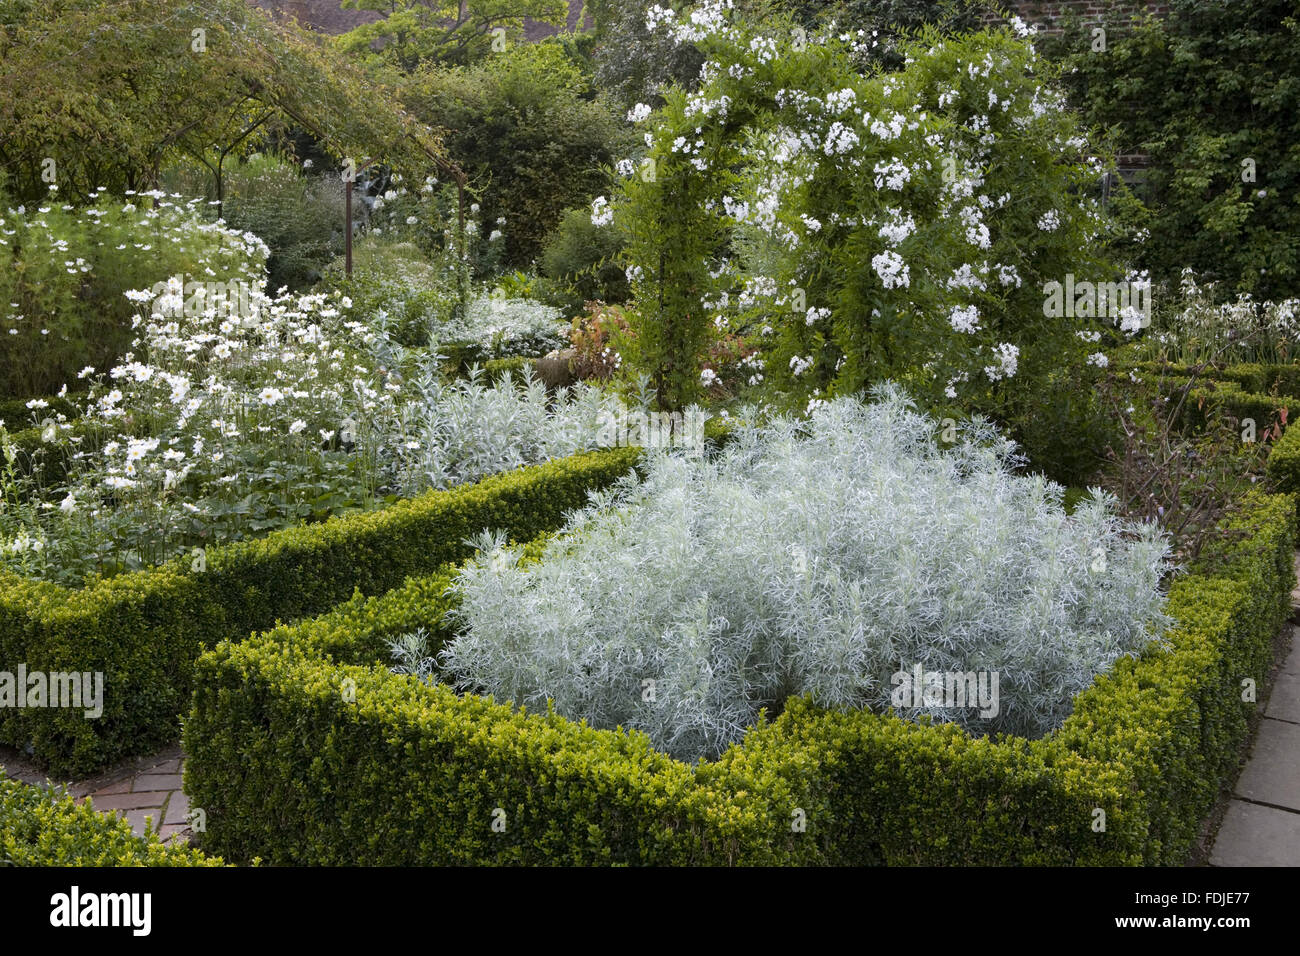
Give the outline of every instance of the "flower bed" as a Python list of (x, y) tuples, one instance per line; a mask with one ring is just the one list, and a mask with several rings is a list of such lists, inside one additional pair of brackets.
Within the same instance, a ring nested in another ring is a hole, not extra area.
[(400, 865), (491, 863), (560, 864), (1181, 864), (1223, 781), (1233, 772), (1254, 704), (1242, 701), (1242, 681), (1265, 681), (1271, 639), (1288, 615), (1296, 521), (1293, 498), (1253, 496), (1239, 519), (1251, 532), (1172, 585), (1168, 610), (1176, 620), (1169, 649), (1125, 660), (1075, 698), (1074, 712), (1056, 732), (1040, 740), (972, 738), (953, 725), (918, 724), (864, 711), (831, 712), (794, 699), (777, 720), (759, 726), (715, 761), (689, 765), (654, 751), (645, 735), (595, 730), (551, 714), (532, 714), (373, 666), (383, 637), (443, 618), (450, 569), (381, 597), (349, 603), (329, 616), (207, 651), (197, 664), (194, 701), (186, 726), (186, 791), (209, 815), (203, 847), (238, 861), (260, 856), (274, 863)]
[(468, 553), (464, 539), (490, 525), (523, 540), (560, 525), (566, 511), (584, 504), (588, 490), (605, 486), (634, 466), (639, 450), (620, 448), (574, 456), (450, 490), (430, 492), (379, 511), (340, 518), (210, 550), (201, 559), (182, 559), (154, 569), (118, 576), (77, 591), (0, 572), (0, 661), (7, 667), (24, 661), (28, 671), (104, 673), (104, 714), (90, 721), (77, 709), (0, 709), (0, 740), (20, 747), (31, 744), (35, 755), (58, 773), (85, 774), (126, 755), (144, 752), (176, 737), (178, 716), (189, 694), (193, 662), (203, 645), (242, 637), (278, 622), (319, 613), (359, 591), (378, 594)]

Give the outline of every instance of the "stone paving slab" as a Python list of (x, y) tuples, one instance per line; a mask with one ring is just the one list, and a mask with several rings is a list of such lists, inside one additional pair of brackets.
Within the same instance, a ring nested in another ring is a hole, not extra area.
[(1210, 861), (1211, 866), (1300, 866), (1300, 814), (1254, 804), (1241, 800), (1232, 800), (1218, 834)]
[(131, 788), (132, 792), (157, 791), (168, 791), (179, 790), (182, 785), (181, 775), (177, 773), (162, 773), (148, 772), (140, 774), (135, 777)]
[(1265, 717), (1260, 723), (1257, 740), (1249, 762), (1241, 774), (1234, 789), (1236, 795), (1258, 803), (1266, 803), (1300, 813), (1300, 725)]
[[(1276, 676), (1266, 711), (1267, 717), (1300, 725), (1300, 673), (1290, 673), (1283, 671)], [(1293, 651), (1291, 657), (1293, 661), (1298, 655)]]
[(147, 819), (163, 839), (188, 838), (188, 800), (182, 791), (182, 757), (170, 757), (139, 768), (131, 775), (87, 795), (85, 799), (101, 812), (122, 811), (136, 833), (144, 834)]

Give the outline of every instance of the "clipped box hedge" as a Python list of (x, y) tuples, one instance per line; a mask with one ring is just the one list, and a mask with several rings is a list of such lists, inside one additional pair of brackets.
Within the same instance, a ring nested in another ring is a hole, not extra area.
[(146, 838), (135, 835), (125, 818), (105, 816), (86, 803), (77, 804), (67, 793), (27, 785), (8, 778), (0, 770), (0, 866), (140, 866), (159, 867), (223, 866), (222, 862), (182, 843), (163, 843), (155, 833)]
[(1041, 740), (972, 738), (953, 725), (919, 724), (862, 711), (838, 713), (792, 699), (776, 720), (762, 723), (715, 762), (688, 765), (653, 750), (642, 734), (595, 730), (551, 714), (537, 714), (390, 673), (381, 663), (383, 638), (424, 624), (442, 641), (450, 567), (380, 597), (354, 599), (328, 615), (207, 651), (197, 663), (193, 706), (185, 726), (186, 793), (209, 814), (202, 846), (235, 861), (261, 857), (278, 864), (927, 864), (1182, 864), (1221, 786), (1233, 775), (1254, 703), (1242, 701), (1242, 680), (1265, 681), (1272, 638), (1289, 614), (1296, 507), (1291, 497), (1255, 495), (1236, 521), (1250, 529), (1243, 541), (1213, 547), (1202, 565), (1171, 585), (1170, 609), (1179, 622), (1166, 649), (1124, 660), (1076, 698), (1074, 713), (1057, 732)]
[(464, 539), (490, 526), (523, 541), (561, 525), (567, 512), (585, 504), (588, 490), (606, 486), (635, 466), (640, 449), (617, 448), (581, 454), (401, 502), (384, 509), (272, 533), (266, 537), (208, 550), (203, 571), (190, 558), (73, 590), (0, 571), (0, 669), (14, 670), (21, 661), (29, 671), (96, 671), (104, 673), (104, 713), (97, 719), (86, 719), (80, 710), (0, 708), (0, 742), (33, 747), (34, 755), (58, 774), (83, 775), (127, 755), (146, 752), (177, 737), (179, 715), (188, 702), (193, 663), (203, 646), (225, 639), (238, 640), (278, 622), (320, 613), (359, 591), (372, 594), (389, 591), (411, 575), (425, 574), (468, 553)]
[(1266, 475), (1273, 489), (1282, 493), (1300, 494), (1300, 429), (1290, 428), (1284, 432), (1282, 436), (1271, 448), (1266, 466)]
[(44, 408), (27, 408), (29, 399), (17, 398), (8, 398), (0, 399), (0, 422), (11, 432), (24, 430), (33, 427), (34, 420), (39, 421), (47, 417), (53, 418), (60, 413), (69, 419), (79, 418), (82, 413), (81, 408), (88, 396), (88, 392), (83, 391), (68, 394), (64, 396), (51, 395), (43, 397), (48, 406)]
[[(1210, 365), (1203, 367), (1198, 376), (1202, 380), (1233, 383), (1247, 393), (1270, 394), (1293, 397), (1300, 396), (1300, 365), (1291, 364), (1235, 363), (1221, 367)], [(1135, 370), (1141, 374), (1170, 377), (1185, 380), (1200, 366), (1153, 361), (1117, 362), (1120, 368)]]

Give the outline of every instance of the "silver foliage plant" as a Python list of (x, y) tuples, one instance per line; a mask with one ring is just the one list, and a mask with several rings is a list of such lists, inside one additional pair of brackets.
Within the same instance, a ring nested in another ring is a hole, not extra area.
[(397, 674), (405, 674), (423, 680), (429, 680), (434, 673), (436, 662), (428, 650), (429, 636), (423, 627), (415, 631), (390, 639), (385, 642), (395, 663), (390, 666), (390, 671)]
[(394, 485), (408, 496), (430, 488), (447, 488), (504, 471), (614, 444), (618, 440), (611, 427), (625, 407), (617, 396), (584, 383), (560, 388), (549, 396), (543, 382), (526, 369), (520, 381), (507, 374), (494, 385), (477, 368), (466, 378), (447, 381), (429, 370), (414, 384), (420, 397), (399, 410), (393, 439), (383, 452)]
[(743, 431), (714, 462), (659, 453), (642, 483), (631, 479), (600, 495), (548, 547), (542, 561), (520, 566), (518, 553), (489, 538), (458, 579), (457, 637), (440, 654), (442, 673), (460, 688), (540, 708), (551, 698), (558, 713), (599, 727), (643, 730), (659, 749), (684, 759), (715, 757), (756, 721), (760, 708), (778, 709), (789, 696), (808, 694), (826, 708), (889, 708), (896, 674), (913, 670), (998, 673), (1000, 705), (996, 716), (981, 717), (977, 708), (911, 706), (895, 709), (902, 717), (954, 721), (974, 733), (1002, 731), (1034, 737), (1050, 732), (1069, 714), (1072, 698), (1123, 655), (1137, 655), (1168, 627), (1159, 584), (1169, 569), (1167, 544), (1153, 526), (1124, 523), (1099, 490), (1067, 516), (1060, 487), (1038, 477), (1017, 475), (1014, 447), (986, 423), (970, 424), (949, 447), (938, 442), (939, 426), (889, 385), (878, 388), (871, 403), (843, 397), (819, 407), (805, 424), (783, 419)]
[(511, 298), (502, 294), (480, 295), (469, 302), (463, 317), (447, 319), (434, 324), (430, 332), (440, 342), (473, 342), (495, 357), (519, 354), (536, 355), (568, 346), (567, 324), (563, 322), (561, 310), (529, 299)]

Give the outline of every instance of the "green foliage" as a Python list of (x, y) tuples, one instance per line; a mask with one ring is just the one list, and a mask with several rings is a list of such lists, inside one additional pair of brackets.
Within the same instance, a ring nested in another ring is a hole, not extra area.
[(408, 72), (426, 64), (469, 63), (489, 54), (509, 38), (517, 42), (522, 34), (523, 18), (559, 26), (565, 23), (568, 10), (565, 0), (473, 0), (472, 4), (457, 0), (342, 0), (341, 8), (379, 12), (379, 20), (354, 28), (336, 41), (343, 50), (372, 64), (389, 66)]
[[(1075, 712), (1054, 738), (1057, 746), (1093, 760), (1123, 764), (1130, 778), (1139, 818), (1131, 822), (1143, 831), (1133, 847), (1145, 865), (1181, 865), (1225, 782), (1238, 772), (1240, 749), (1248, 737), (1248, 719), (1258, 711), (1256, 702), (1243, 700), (1245, 679), (1264, 687), (1270, 670), (1272, 640), (1290, 615), (1290, 592), (1294, 585), (1295, 498), (1282, 496), (1255, 496), (1231, 523), (1249, 534), (1204, 555), (1206, 565), (1226, 558), (1228, 567), (1201, 569), (1174, 582), (1168, 610), (1179, 621), (1169, 653), (1122, 664), (1076, 700)], [(1116, 816), (1107, 810), (1108, 839)]]
[[(931, 32), (905, 48), (912, 60), (901, 73), (861, 76), (854, 63), (859, 44), (832, 39), (801, 45), (781, 29), (758, 30), (717, 16), (722, 25), (703, 29), (707, 79), (694, 95), (676, 91), (649, 121), (653, 177), (640, 172), (622, 179), (613, 218), (627, 233), (637, 346), (627, 356), (632, 367), (646, 373), (670, 407), (690, 401), (699, 391), (703, 356), (720, 329), (750, 336), (760, 347), (766, 382), (779, 404), (797, 408), (892, 377), (929, 406), (949, 403), (1027, 429), (1044, 382), (1053, 374), (1071, 376), (1073, 388), (1086, 388), (1089, 321), (1046, 315), (1042, 286), (1071, 274), (1113, 277), (1098, 240), (1104, 224), (1088, 195), (1101, 168), (1085, 158), (1086, 141), (1048, 83), (1031, 47), (1007, 28), (946, 40)], [(606, 217), (598, 198), (592, 219)]]
[(1270, 487), (1279, 492), (1300, 496), (1300, 428), (1289, 428), (1272, 448), (1266, 466), (1266, 474)]
[(105, 713), (94, 721), (68, 710), (0, 709), (0, 741), (17, 746), (32, 745), (35, 755), (57, 773), (85, 774), (175, 738), (177, 716), (190, 692), (193, 662), (202, 645), (241, 637), (275, 622), (320, 613), (355, 592), (382, 593), (414, 575), (469, 554), (465, 538), (491, 526), (523, 539), (559, 526), (566, 512), (585, 503), (587, 489), (605, 486), (634, 465), (640, 450), (622, 448), (580, 455), (446, 491), (431, 492), (380, 511), (339, 518), (209, 550), (202, 560), (186, 558), (159, 568), (115, 577), (76, 591), (0, 571), (0, 661), (25, 661), (31, 670), (104, 672)]
[(185, 275), (188, 281), (205, 280), (211, 275), (234, 276), (260, 274), (268, 251), (259, 239), (209, 222), (195, 210), (199, 199), (182, 203), (157, 191), (120, 197), (94, 191), (89, 206), (70, 209), (48, 190), (41, 204), (10, 206), (8, 198), (0, 194), (0, 347), (0, 397), (26, 398), (57, 392), (62, 386), (76, 387), (76, 376), (87, 364), (102, 369), (118, 360), (130, 342), (136, 306), (123, 295), (128, 290), (149, 289), (173, 275)]
[(431, 258), (411, 242), (384, 236), (369, 235), (354, 244), (352, 277), (346, 277), (343, 260), (337, 260), (329, 266), (322, 286), (338, 290), (353, 302), (347, 313), (356, 321), (383, 328), (394, 341), (406, 347), (427, 346), (432, 329), (451, 318), (459, 306), (459, 287), (455, 270), (445, 257)]
[[(662, 92), (672, 86), (691, 87), (697, 80), (704, 57), (693, 45), (673, 43), (664, 33), (647, 29), (647, 4), (639, 0), (587, 0), (585, 6), (593, 18), (596, 40), (593, 56), (596, 81), (600, 88), (609, 92), (624, 109), (641, 102), (657, 106)], [(690, 4), (680, 1), (665, 0), (662, 6), (686, 11)]]
[(199, 866), (221, 866), (223, 861), (182, 844), (165, 844), (154, 834), (138, 838), (125, 817), (110, 817), (98, 812), (88, 803), (77, 803), (67, 792), (51, 791), (7, 778), (0, 769), (0, 866), (38, 867)]
[[(1300, 294), (1300, 209), (1292, 199), (1300, 180), (1300, 27), (1291, 0), (1264, 0), (1247, 4), (1215, 0), (1172, 0), (1168, 14), (1134, 24), (1109, 16), (1106, 51), (1093, 52), (1093, 33), (1076, 20), (1064, 23), (1064, 33), (1044, 47), (1063, 63), (1072, 100), (1088, 123), (1115, 127), (1115, 141), (1120, 153), (1149, 152), (1152, 164), (1135, 187), (1153, 213), (1149, 238), (1139, 250), (1140, 262), (1156, 278), (1174, 281), (1184, 266), (1221, 283), (1223, 292), (1254, 292), (1259, 299)], [(1253, 161), (1253, 176), (1247, 176), (1246, 160)]]
[(505, 236), (504, 266), (525, 268), (540, 251), (543, 240), (556, 227), (565, 209), (585, 204), (593, 194), (605, 188), (608, 167), (629, 148), (630, 136), (617, 113), (602, 96), (592, 97), (586, 81), (558, 44), (543, 43), (497, 52), (473, 67), (425, 70), (410, 79), (403, 95), (409, 109), (427, 123), (446, 130), (444, 143), (450, 157), (468, 174), (481, 199), (484, 228), (500, 228)]
[(45, 419), (59, 415), (69, 418), (77, 416), (86, 397), (85, 391), (75, 391), (57, 395), (47, 395), (36, 399), (20, 398), (10, 398), (0, 399), (0, 426), (11, 432), (18, 432), (38, 425)]
[(432, 132), (401, 113), (385, 89), (370, 81), (318, 37), (285, 23), (276, 22), (244, 0), (134, 0), (128, 3), (105, 3), (100, 0), (17, 1), (6, 4), (0, 36), (0, 153), (9, 178), (8, 188), (25, 202), (45, 197), (51, 174), (66, 200), (84, 200), (100, 186), (117, 193), (156, 185), (160, 169), (186, 154), (215, 171), (221, 159), (265, 124), (291, 122), (309, 130), (332, 155), (380, 159), (419, 173), (441, 158)]
[[(1296, 521), (1291, 497), (1254, 497), (1239, 520), (1251, 533), (1226, 549), (1227, 568), (1176, 579), (1169, 604), (1179, 622), (1169, 649), (1124, 662), (1077, 697), (1073, 714), (1058, 733), (1042, 740), (972, 738), (953, 725), (926, 725), (860, 712), (832, 713), (795, 698), (775, 722), (761, 723), (716, 762), (686, 766), (652, 750), (642, 734), (592, 730), (550, 714), (531, 714), (388, 671), (383, 640), (407, 626), (441, 619), (446, 570), (378, 600), (357, 598), (323, 620), (290, 626), (241, 644), (224, 643), (201, 658), (185, 737), (187, 793), (210, 812), (203, 847), (237, 861), (262, 856), (277, 864), (486, 864), (1177, 865), (1183, 863), (1219, 787), (1234, 771), (1252, 705), (1241, 701), (1241, 679), (1264, 681), (1271, 639), (1288, 615)], [(1105, 831), (1094, 829), (1097, 808), (1105, 811)], [(341, 693), (350, 678), (356, 696)]]
[(545, 241), (538, 264), (542, 274), (548, 281), (548, 299), (570, 314), (577, 314), (586, 302), (622, 303), (628, 298), (629, 288), (624, 270), (619, 260), (623, 247), (620, 236), (616, 232), (592, 225), (590, 208), (584, 207), (564, 211), (558, 224)]
[(286, 287), (291, 291), (304, 291), (320, 280), (327, 265), (344, 250), (344, 187), (337, 175), (305, 176), (297, 164), (274, 154), (254, 154), (226, 171), (223, 215), (229, 227), (254, 233), (269, 247), (267, 289), (274, 291)]

